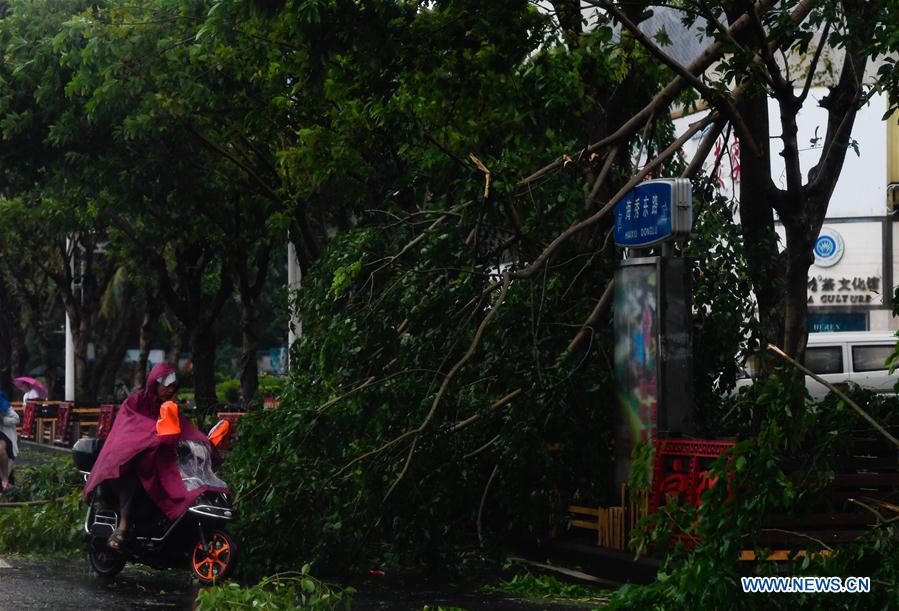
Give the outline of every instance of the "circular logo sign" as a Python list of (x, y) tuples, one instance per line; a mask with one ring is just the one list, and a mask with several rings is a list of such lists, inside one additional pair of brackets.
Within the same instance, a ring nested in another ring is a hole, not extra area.
[(835, 230), (829, 227), (823, 227), (814, 245), (815, 265), (822, 267), (832, 267), (840, 261), (844, 252), (844, 244), (842, 236)]

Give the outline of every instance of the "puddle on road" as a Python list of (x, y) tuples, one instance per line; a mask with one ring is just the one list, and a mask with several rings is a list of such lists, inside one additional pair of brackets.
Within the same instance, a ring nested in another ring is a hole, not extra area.
[(15, 608), (25, 609), (82, 610), (91, 608), (132, 610), (151, 609), (191, 610), (199, 587), (191, 580), (188, 571), (157, 571), (141, 566), (127, 566), (121, 574), (112, 579), (96, 577), (84, 557), (41, 559), (14, 556), (0, 558), (0, 564), (3, 586), (0, 590), (0, 609)]
[(87, 574), (94, 590), (112, 595), (118, 600), (128, 600), (130, 609), (191, 609), (200, 585), (192, 581), (186, 571), (157, 571), (147, 568), (129, 565), (119, 575), (112, 579), (98, 577), (89, 572)]

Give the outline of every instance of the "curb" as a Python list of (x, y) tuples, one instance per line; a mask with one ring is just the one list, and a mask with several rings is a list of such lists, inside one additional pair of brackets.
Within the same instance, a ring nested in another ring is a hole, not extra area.
[(39, 444), (35, 442), (27, 440), (19, 439), (17, 444), (21, 447), (25, 447), (41, 451), (46, 451), (67, 454), (71, 454), (71, 449), (69, 448), (44, 444)]

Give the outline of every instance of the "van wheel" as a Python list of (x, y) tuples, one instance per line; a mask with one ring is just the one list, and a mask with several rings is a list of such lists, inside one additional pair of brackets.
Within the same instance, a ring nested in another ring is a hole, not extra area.
[(113, 577), (122, 571), (126, 563), (124, 559), (118, 554), (110, 550), (91, 545), (89, 548), (88, 559), (91, 567), (99, 576), (106, 577)]
[(224, 579), (232, 573), (236, 560), (236, 545), (231, 535), (224, 530), (214, 529), (209, 532), (205, 538), (205, 542), (197, 541), (191, 555), (191, 567), (194, 573), (205, 586)]

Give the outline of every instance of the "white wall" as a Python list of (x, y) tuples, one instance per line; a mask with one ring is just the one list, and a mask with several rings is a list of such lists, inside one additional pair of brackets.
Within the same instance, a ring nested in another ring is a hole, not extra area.
[[(884, 216), (886, 209), (886, 126), (882, 119), (887, 107), (885, 95), (877, 94), (857, 115), (851, 138), (858, 143), (859, 154), (849, 150), (828, 210), (828, 217)], [(821, 154), (827, 119), (826, 111), (817, 104), (828, 91), (823, 88), (813, 88), (805, 105), (798, 116), (800, 160), (804, 180), (807, 180), (809, 170), (817, 164)], [(732, 196), (739, 195), (740, 144), (734, 139), (727, 143), (720, 136), (716, 148), (703, 167), (710, 173), (715, 166), (716, 154), (720, 161), (717, 174), (722, 193)], [(780, 116), (775, 100), (769, 100), (769, 112), (772, 155), (772, 178), (778, 186), (785, 187), (783, 158), (776, 153), (782, 151)], [(706, 111), (676, 119), (675, 131), (680, 134), (692, 123), (705, 115)], [(682, 148), (687, 160), (691, 159), (703, 135), (698, 133)], [(820, 141), (814, 142), (816, 134)]]
[[(836, 231), (842, 238), (844, 247), (842, 255), (836, 263), (830, 266), (814, 264), (809, 268), (809, 308), (858, 305), (876, 306), (884, 304), (883, 243), (883, 226), (881, 222), (838, 222), (834, 220), (823, 225), (822, 230)], [(786, 240), (783, 228), (778, 226), (777, 231), (782, 243)]]
[[(888, 104), (885, 95), (876, 95), (857, 114), (851, 137), (857, 143), (858, 155), (851, 147), (847, 153), (842, 171), (829, 205), (825, 226), (836, 230), (843, 237), (844, 251), (840, 262), (830, 267), (814, 265), (809, 270), (810, 312), (830, 311), (867, 312), (869, 329), (874, 330), (897, 330), (899, 322), (888, 309), (878, 310), (869, 308), (884, 305), (884, 295), (893, 291), (883, 267), (883, 251), (889, 246), (883, 243), (883, 227), (881, 222), (857, 220), (866, 217), (884, 217), (886, 213), (887, 157), (887, 128), (883, 118)], [(823, 88), (814, 88), (798, 117), (800, 160), (804, 181), (808, 180), (808, 172), (819, 162), (827, 120), (826, 111), (817, 104), (828, 91)], [(740, 184), (740, 145), (736, 138), (727, 143), (721, 136), (703, 167), (711, 174), (717, 160), (716, 180), (722, 193), (730, 197), (738, 197)], [(772, 178), (779, 187), (785, 187), (783, 158), (776, 153), (782, 151), (782, 141), (777, 137), (781, 132), (778, 108), (773, 100), (769, 100), (769, 112), (772, 155)], [(675, 120), (676, 133), (681, 133), (691, 124), (706, 114), (704, 111)], [(702, 134), (696, 134), (682, 150), (688, 162), (701, 142)], [(892, 274), (894, 279), (899, 278), (899, 248), (894, 247)], [(893, 236), (899, 235), (899, 223), (894, 223)], [(783, 245), (784, 233), (780, 227), (778, 231)]]

